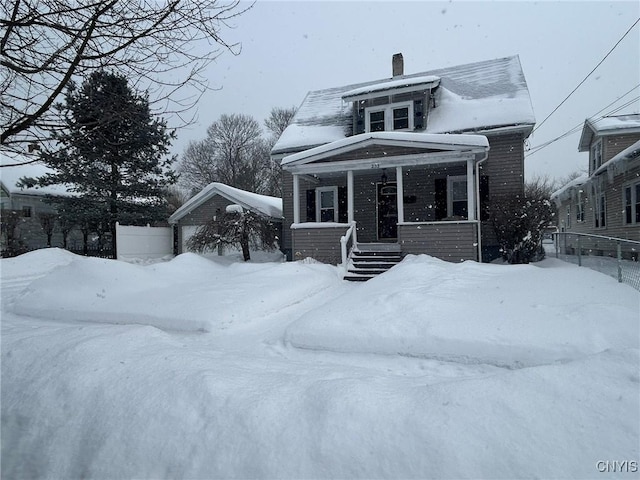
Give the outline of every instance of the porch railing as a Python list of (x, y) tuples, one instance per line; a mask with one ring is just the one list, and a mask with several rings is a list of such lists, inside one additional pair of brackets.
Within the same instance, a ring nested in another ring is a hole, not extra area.
[(640, 242), (619, 238), (599, 235), (568, 232), (555, 232), (554, 239), (556, 258), (595, 270), (615, 278), (621, 283), (625, 283), (640, 291)]
[(341, 254), (342, 266), (347, 269), (348, 255), (348, 244), (351, 239), (351, 248), (357, 248), (357, 243), (356, 222), (352, 221), (350, 225), (345, 234), (340, 238), (341, 250)]

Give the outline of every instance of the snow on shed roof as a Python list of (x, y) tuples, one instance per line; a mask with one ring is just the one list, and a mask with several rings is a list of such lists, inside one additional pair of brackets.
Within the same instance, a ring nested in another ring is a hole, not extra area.
[(625, 115), (609, 116), (587, 119), (584, 124), (579, 144), (578, 151), (588, 151), (595, 135), (612, 135), (620, 132), (629, 133), (636, 131), (640, 131), (640, 114), (627, 114)]
[(249, 210), (256, 211), (273, 218), (282, 218), (282, 199), (250, 192), (226, 185), (221, 183), (213, 182), (208, 185), (200, 192), (185, 203), (169, 217), (169, 223), (175, 223), (193, 210), (201, 205), (211, 198), (216, 195), (220, 195), (228, 200)]
[[(504, 58), (445, 68), (404, 76), (402, 80), (432, 76), (441, 79), (436, 95), (437, 107), (430, 112), (425, 133), (455, 133), (492, 130), (497, 128), (517, 126), (531, 128), (535, 122), (530, 96), (518, 56)], [(347, 137), (352, 133), (352, 104), (343, 100), (345, 94), (383, 84), (385, 79), (309, 92), (298, 109), (291, 123), (278, 140), (271, 152), (275, 155), (294, 153)]]
[(438, 85), (440, 81), (440, 77), (430, 75), (426, 76), (412, 77), (410, 78), (404, 77), (400, 79), (393, 79), (370, 85), (358, 88), (346, 92), (341, 96), (345, 100), (352, 101), (364, 96), (368, 96), (369, 94), (393, 90), (401, 89), (404, 87), (410, 87), (414, 89), (420, 86), (430, 87), (434, 87)]
[(17, 194), (43, 196), (45, 195), (66, 196), (72, 196), (76, 193), (70, 192), (64, 185), (54, 185), (43, 187), (18, 187), (17, 184), (22, 177), (26, 177), (35, 178), (43, 176), (49, 173), (54, 173), (53, 170), (39, 163), (13, 166), (3, 166), (0, 170), (0, 181), (5, 189), (11, 194)]
[(572, 188), (577, 187), (584, 184), (589, 178), (587, 174), (582, 174), (575, 178), (551, 194), (550, 199), (552, 201), (556, 201), (556, 203), (567, 197), (570, 192)]
[(638, 157), (640, 156), (640, 140), (633, 144), (610, 159), (599, 167), (591, 176), (596, 176), (606, 171), (613, 171), (622, 161)]

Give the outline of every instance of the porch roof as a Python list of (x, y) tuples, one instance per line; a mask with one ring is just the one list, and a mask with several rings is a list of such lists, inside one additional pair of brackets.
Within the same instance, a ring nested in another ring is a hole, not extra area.
[[(301, 167), (305, 169), (321, 169), (326, 171), (349, 168), (354, 170), (371, 168), (371, 162), (374, 161), (382, 166), (395, 165), (414, 165), (440, 163), (447, 163), (474, 158), (480, 159), (489, 151), (488, 139), (482, 135), (454, 134), (432, 134), (408, 132), (376, 132), (357, 135), (339, 140), (282, 158), (282, 166), (287, 170), (294, 171)], [(375, 147), (400, 147), (404, 153), (390, 154), (383, 149), (376, 153)]]

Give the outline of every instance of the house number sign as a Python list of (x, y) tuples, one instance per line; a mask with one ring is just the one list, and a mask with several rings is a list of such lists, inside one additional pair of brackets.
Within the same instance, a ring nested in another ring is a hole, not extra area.
[(380, 167), (380, 164), (378, 163), (372, 163), (371, 166), (372, 169), (376, 169)]

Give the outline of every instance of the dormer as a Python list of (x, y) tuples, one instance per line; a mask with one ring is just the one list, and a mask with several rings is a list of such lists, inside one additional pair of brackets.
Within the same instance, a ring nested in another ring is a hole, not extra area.
[(394, 77), (389, 80), (372, 84), (345, 92), (342, 96), (342, 101), (353, 102), (353, 134), (387, 131), (423, 131), (426, 127), (429, 108), (435, 106), (432, 93), (437, 89), (440, 83), (440, 77), (431, 75), (407, 77), (403, 75), (403, 62), (401, 54), (395, 54), (392, 61)]

